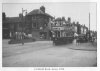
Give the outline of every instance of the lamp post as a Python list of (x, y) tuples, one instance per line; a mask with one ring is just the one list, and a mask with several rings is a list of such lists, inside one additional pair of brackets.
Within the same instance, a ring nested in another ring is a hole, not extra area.
[(27, 14), (27, 10), (24, 10), (22, 7), (22, 32), (21, 30), (22, 34), (22, 45), (24, 45), (23, 39), (24, 27), (24, 22), (23, 13), (26, 11)]
[(90, 40), (90, 12), (89, 14), (89, 42)]

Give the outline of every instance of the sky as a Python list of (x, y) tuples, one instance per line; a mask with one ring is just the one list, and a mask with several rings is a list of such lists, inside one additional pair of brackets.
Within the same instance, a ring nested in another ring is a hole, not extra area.
[(55, 2), (57, 3), (49, 2), (51, 3), (47, 2), (49, 3), (4, 3), (2, 7), (2, 11), (5, 12), (7, 17), (15, 17), (19, 16), (19, 13), (22, 13), (22, 8), (26, 10), (26, 8), (28, 13), (33, 10), (35, 9), (39, 9), (42, 5), (43, 7), (44, 5), (46, 12), (47, 13), (56, 18), (59, 17), (65, 17), (67, 21), (68, 17), (72, 18), (71, 19), (71, 22), (75, 21), (76, 23), (78, 20), (79, 24), (83, 25), (85, 24), (88, 28), (89, 26), (89, 12), (90, 14), (90, 29), (96, 31), (97, 29), (97, 23), (96, 18), (97, 20), (96, 16), (97, 18), (96, 13), (97, 13), (96, 10), (96, 3), (92, 2), (93, 3), (85, 2), (75, 2), (77, 3), (73, 2)]

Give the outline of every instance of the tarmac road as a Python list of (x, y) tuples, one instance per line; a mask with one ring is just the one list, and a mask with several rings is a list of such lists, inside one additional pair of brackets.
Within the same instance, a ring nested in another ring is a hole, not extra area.
[(74, 44), (63, 45), (61, 46), (56, 46), (52, 45), (52, 41), (38, 41), (30, 43), (24, 43), (26, 44), (22, 46), (21, 44), (18, 44), (8, 45), (5, 39), (3, 42), (3, 54), (2, 58), (3, 62), (2, 60), (3, 64), (2, 62), (3, 67), (95, 67), (97, 62), (97, 53), (96, 48), (94, 45), (93, 47), (91, 43), (83, 43), (78, 45)]

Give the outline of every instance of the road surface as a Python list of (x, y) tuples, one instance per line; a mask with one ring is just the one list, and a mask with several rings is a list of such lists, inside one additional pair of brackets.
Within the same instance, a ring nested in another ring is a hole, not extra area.
[(25, 43), (25, 45), (19, 44), (7, 44), (7, 40), (3, 40), (3, 47), (2, 51), (3, 49), (2, 63), (3, 67), (92, 67), (96, 66), (97, 62), (97, 54), (96, 47), (94, 46), (90, 43), (83, 43), (78, 45), (74, 44), (70, 44), (66, 45), (56, 46), (52, 45), (52, 41), (38, 41), (29, 43)]

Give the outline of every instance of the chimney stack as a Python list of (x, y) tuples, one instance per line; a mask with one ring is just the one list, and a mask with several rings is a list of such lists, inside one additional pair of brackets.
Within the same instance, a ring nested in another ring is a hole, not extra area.
[(2, 20), (5, 20), (6, 19), (6, 15), (4, 11), (2, 14)]
[(44, 14), (45, 12), (45, 7), (43, 6), (41, 6), (40, 9)]
[(71, 23), (71, 19), (72, 18), (68, 17), (68, 22)]

